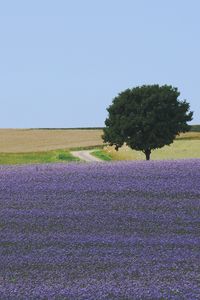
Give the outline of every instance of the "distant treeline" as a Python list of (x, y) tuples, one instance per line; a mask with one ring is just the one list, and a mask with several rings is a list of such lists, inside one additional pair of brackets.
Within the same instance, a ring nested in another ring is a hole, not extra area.
[[(28, 130), (103, 130), (104, 127), (78, 127), (76, 128), (31, 128)], [(193, 132), (200, 132), (200, 125), (190, 125), (190, 131)]]
[(78, 127), (76, 128), (29, 128), (29, 130), (103, 130), (104, 127)]
[(191, 127), (190, 131), (195, 132), (200, 132), (200, 125), (191, 125)]

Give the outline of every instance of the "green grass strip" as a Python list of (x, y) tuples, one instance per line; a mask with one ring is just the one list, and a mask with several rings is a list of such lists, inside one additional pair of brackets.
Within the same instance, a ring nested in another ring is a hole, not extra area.
[(102, 160), (107, 161), (111, 161), (112, 159), (112, 157), (107, 153), (103, 150), (102, 149), (98, 149), (96, 150), (92, 152), (91, 151), (91, 155), (92, 155)]
[(0, 164), (3, 165), (23, 164), (42, 163), (50, 163), (63, 162), (80, 161), (79, 159), (74, 157), (69, 151), (61, 150), (53, 150), (51, 151), (36, 152), (20, 153), (0, 153)]

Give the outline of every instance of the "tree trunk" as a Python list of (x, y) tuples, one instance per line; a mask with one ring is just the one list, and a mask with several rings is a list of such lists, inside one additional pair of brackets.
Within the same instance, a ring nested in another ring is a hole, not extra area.
[(146, 156), (146, 160), (150, 160), (150, 158), (151, 150), (149, 149), (145, 150), (144, 152)]

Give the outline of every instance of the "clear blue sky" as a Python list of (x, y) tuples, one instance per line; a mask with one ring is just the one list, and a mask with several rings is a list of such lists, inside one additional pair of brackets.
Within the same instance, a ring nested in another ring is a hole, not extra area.
[(107, 115), (106, 108), (120, 91), (139, 85), (156, 83), (163, 84), (170, 84), (179, 88), (182, 99), (189, 101), (194, 112), (193, 124), (200, 124), (200, 0), (194, 0), (59, 0), (8, 0), (0, 2), (0, 127), (8, 128), (53, 127), (84, 127), (103, 126)]

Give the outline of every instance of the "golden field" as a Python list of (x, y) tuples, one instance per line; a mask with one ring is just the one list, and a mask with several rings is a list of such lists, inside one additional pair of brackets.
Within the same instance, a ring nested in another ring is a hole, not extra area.
[[(89, 147), (102, 146), (103, 142), (101, 138), (103, 131), (100, 129), (68, 129), (64, 130), (58, 129), (51, 129), (47, 130), (41, 129), (0, 129), (0, 164), (47, 162), (56, 162), (62, 160), (70, 161), (74, 159), (72, 158), (67, 150), (78, 148), (85, 148)], [(194, 158), (200, 158), (200, 132), (188, 132), (177, 137), (173, 144), (154, 151), (152, 151), (151, 159), (171, 159)], [(105, 146), (103, 152), (103, 156), (108, 156), (109, 159), (118, 160), (144, 160), (146, 156), (141, 152), (132, 150), (124, 145), (118, 152), (114, 150), (114, 147), (109, 147)], [(63, 158), (63, 150), (64, 151), (64, 157)]]
[(95, 146), (104, 144), (101, 138), (102, 130), (98, 129), (75, 129), (59, 130), (27, 129), (0, 129), (0, 153), (18, 153), (47, 151), (51, 150), (62, 149), (67, 149), (79, 147), (88, 147)]
[[(186, 132), (188, 133), (180, 134), (176, 139), (170, 146), (166, 146), (160, 149), (155, 149), (157, 150), (152, 151), (151, 158), (152, 160), (175, 159), (198, 158), (200, 158), (200, 132)], [(126, 146), (120, 147), (119, 151), (115, 151), (114, 147), (109, 146), (104, 148), (104, 151), (114, 160), (144, 160), (145, 156), (142, 152), (133, 150)]]

